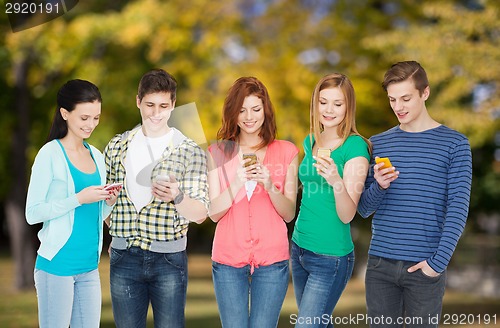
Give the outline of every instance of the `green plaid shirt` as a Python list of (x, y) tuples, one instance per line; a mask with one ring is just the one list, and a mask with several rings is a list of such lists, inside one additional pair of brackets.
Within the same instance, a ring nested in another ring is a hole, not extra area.
[[(127, 195), (126, 174), (124, 164), (130, 142), (141, 127), (141, 125), (132, 130), (114, 136), (107, 145), (104, 151), (108, 183), (121, 182), (124, 187), (120, 193), (111, 215), (110, 234), (114, 237), (125, 238), (127, 242), (127, 247), (136, 246), (149, 251), (153, 241), (166, 242), (178, 240), (187, 235), (189, 221), (178, 213), (173, 202), (165, 202), (154, 197), (151, 202), (138, 212)], [(171, 144), (167, 146), (160, 159), (152, 171), (152, 178), (158, 175), (166, 175), (173, 174), (179, 183), (179, 188), (187, 196), (203, 203), (207, 209), (209, 205), (207, 175), (207, 164), (205, 152), (193, 141), (174, 128), (174, 135)]]

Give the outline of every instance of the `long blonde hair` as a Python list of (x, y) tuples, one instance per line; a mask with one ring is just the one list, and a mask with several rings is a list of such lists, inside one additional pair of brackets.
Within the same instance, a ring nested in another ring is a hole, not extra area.
[(339, 88), (345, 96), (346, 113), (343, 121), (337, 126), (337, 134), (342, 138), (341, 146), (350, 135), (357, 135), (363, 138), (368, 145), (371, 154), (371, 143), (357, 131), (355, 120), (356, 106), (355, 92), (352, 84), (348, 77), (340, 73), (333, 73), (323, 77), (317, 84), (312, 94), (310, 106), (310, 135), (311, 149), (313, 145), (312, 137), (314, 136), (314, 138), (320, 147), (322, 146), (321, 137), (321, 132), (323, 132), (324, 128), (319, 119), (319, 95), (321, 90), (332, 88)]

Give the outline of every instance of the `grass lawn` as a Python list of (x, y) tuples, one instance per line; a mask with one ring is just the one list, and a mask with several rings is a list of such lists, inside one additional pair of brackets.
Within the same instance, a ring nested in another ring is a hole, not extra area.
[[(216, 302), (211, 277), (211, 262), (209, 256), (203, 255), (189, 254), (189, 273), (188, 294), (186, 310), (186, 327), (204, 327), (202, 328), (220, 327)], [(447, 290), (444, 303), (442, 320), (448, 319), (447, 323), (440, 326), (447, 327), (500, 327), (500, 299), (487, 299), (450, 290)], [(2, 257), (0, 261), (0, 327), (11, 328), (30, 328), (37, 327), (37, 304), (35, 291), (16, 292), (13, 287), (13, 265), (10, 258)], [(365, 315), (364, 284), (362, 280), (353, 277), (349, 283), (337, 306), (334, 314), (337, 320), (344, 320), (345, 324), (336, 324), (336, 327), (367, 327), (364, 320), (348, 323), (350, 318)], [(100, 266), (103, 300), (101, 327), (106, 328), (114, 327), (109, 290), (109, 258), (104, 254)], [(290, 284), (280, 318), (279, 327), (291, 327), (290, 316), (297, 312), (292, 285)], [(488, 314), (491, 318), (496, 315), (496, 323), (484, 324)], [(151, 309), (149, 315), (148, 327), (153, 327)]]

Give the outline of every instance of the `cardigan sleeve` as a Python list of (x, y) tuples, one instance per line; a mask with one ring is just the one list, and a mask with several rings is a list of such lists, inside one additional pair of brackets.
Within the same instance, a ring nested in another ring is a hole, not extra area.
[(54, 151), (54, 144), (48, 143), (40, 150), (35, 159), (32, 169), (30, 181), (28, 189), (26, 205), (26, 219), (29, 224), (36, 224), (57, 218), (68, 213), (80, 205), (75, 193), (70, 191), (68, 177), (68, 175), (62, 167), (61, 160)]
[[(101, 177), (101, 185), (105, 185), (107, 181), (109, 181), (106, 167), (104, 155), (95, 147), (91, 145), (90, 145), (92, 153), (97, 164), (97, 167), (99, 171), (99, 173)], [(101, 217), (102, 215), (102, 220), (105, 220), (111, 213), (116, 202), (111, 206), (107, 205), (106, 201), (103, 200), (99, 202), (103, 203), (102, 204), (102, 209)]]

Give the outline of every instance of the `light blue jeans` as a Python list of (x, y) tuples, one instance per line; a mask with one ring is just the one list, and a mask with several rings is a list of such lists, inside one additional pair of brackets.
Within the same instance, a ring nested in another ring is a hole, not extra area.
[(239, 268), (234, 267), (213, 262), (212, 267), (212, 271), (215, 293), (220, 315), (221, 322), (223, 328), (271, 328), (277, 326), (282, 305), (287, 291), (289, 280), (289, 260), (284, 260), (268, 266), (262, 266), (255, 268), (253, 274), (250, 274), (251, 270), (249, 265)]
[(318, 254), (299, 247), (298, 245), (292, 242), (291, 260), (292, 264), (292, 277), (295, 295), (299, 311), (295, 323), (295, 327), (333, 327), (333, 321), (330, 317), (346, 285), (352, 274), (354, 265), (354, 251), (342, 257)]
[(99, 273), (97, 269), (89, 272), (72, 276), (59, 276), (51, 274), (41, 270), (35, 269), (34, 274), (34, 278), (38, 301), (38, 307), (39, 327), (42, 328), (75, 328), (88, 328), (99, 327), (100, 322), (102, 298), (101, 297), (101, 289)]

